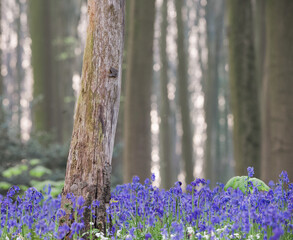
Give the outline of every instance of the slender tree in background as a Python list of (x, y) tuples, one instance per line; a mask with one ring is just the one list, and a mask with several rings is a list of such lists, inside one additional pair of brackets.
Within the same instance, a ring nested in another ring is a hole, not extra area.
[[(125, 87), (127, 67), (126, 65), (127, 61), (128, 49), (127, 50), (128, 45), (124, 43), (123, 58), (122, 68), (121, 91), (119, 113), (116, 131), (114, 144), (114, 148), (112, 160), (112, 167), (111, 186), (115, 186), (123, 183), (123, 178), (124, 172), (120, 170), (123, 169), (123, 157), (124, 149), (123, 145), (124, 137), (124, 128), (123, 130), (124, 122), (124, 116), (125, 94)], [(125, 1), (125, 23), (124, 38), (124, 42), (127, 43), (128, 39), (130, 23), (130, 14), (126, 14), (130, 12), (130, 1)]]
[[(5, 120), (4, 116), (3, 101), (4, 92), (3, 83), (3, 78), (1, 70), (0, 73), (0, 125), (2, 125), (3, 124)], [(2, 40), (2, 29), (1, 25), (2, 21), (2, 0), (0, 0), (0, 43)], [(0, 47), (0, 70), (2, 66), (2, 50)]]
[(293, 130), (292, 126), (293, 112), (292, 104), (293, 100), (293, 83), (292, 79), (293, 53), (293, 30), (291, 26), (293, 21), (293, 1), (288, 0), (278, 1), (268, 0), (266, 3), (266, 44), (265, 73), (263, 81), (263, 111), (262, 124), (263, 128), (262, 135), (262, 178), (266, 181), (272, 180), (277, 180), (281, 171), (286, 170), (291, 181), (293, 180), (293, 169), (292, 165), (293, 147)]
[(74, 49), (77, 37), (77, 27), (80, 14), (81, 0), (68, 0), (60, 1), (54, 0), (50, 1), (44, 0), (29, 0), (29, 7), (30, 29), (32, 43), (32, 61), (34, 81), (33, 90), (34, 94), (33, 121), (34, 130), (48, 132), (54, 135), (54, 139), (61, 143), (69, 140), (72, 131), (74, 104), (75, 100), (72, 85), (72, 79), (76, 65), (76, 57)]
[(184, 33), (184, 24), (183, 19), (182, 12), (184, 1), (175, 1), (177, 17), (176, 16), (177, 29), (178, 33), (177, 40), (178, 62), (177, 79), (178, 98), (179, 102), (181, 116), (182, 130), (182, 160), (184, 161), (186, 178), (186, 182), (189, 183), (194, 180), (193, 173), (194, 166), (193, 159), (193, 137), (191, 125), (190, 114), (189, 102), (188, 81), (188, 72), (186, 47)]
[(24, 71), (22, 66), (23, 56), (23, 45), (22, 41), (23, 41), (22, 31), (21, 20), (21, 16), (23, 12), (23, 4), (20, 0), (16, 0), (16, 4), (18, 9), (16, 19), (16, 33), (17, 37), (16, 58), (16, 76), (17, 88), (15, 93), (16, 95), (17, 109), (17, 136), (20, 137), (21, 135), (21, 123), (22, 113), (21, 100), (22, 86), (24, 78)]
[(265, 24), (266, 18), (266, 0), (252, 0), (253, 4), (253, 9), (254, 35), (255, 57), (256, 61), (257, 79), (259, 92), (260, 96), (259, 98), (261, 101), (262, 87), (262, 83), (264, 72), (264, 64), (266, 40), (266, 22)]
[(151, 160), (150, 115), (150, 107), (152, 74), (153, 52), (154, 19), (155, 15), (155, 0), (130, 0), (130, 24), (128, 40), (126, 87), (124, 119), (124, 182), (129, 182), (135, 174), (143, 180), (150, 177)]
[(260, 114), (258, 90), (257, 73), (256, 74), (253, 31), (252, 12), (252, 5), (251, 1), (240, 1), (228, 0), (229, 7), (229, 71), (231, 95), (232, 110), (234, 121), (233, 135), (234, 143), (234, 157), (236, 166), (235, 171), (236, 175), (245, 175), (247, 172), (247, 166), (253, 166), (255, 170), (255, 175), (260, 176), (260, 147), (261, 143), (260, 126)]
[(219, 99), (220, 78), (219, 73), (220, 62), (225, 60), (220, 58), (220, 52), (223, 47), (224, 6), (224, 1), (220, 0), (211, 0), (207, 2), (206, 9), (207, 37), (208, 59), (207, 64), (206, 81), (204, 82), (205, 104), (204, 106), (205, 110), (205, 117), (207, 126), (206, 129), (206, 136), (205, 161), (205, 175), (207, 179), (210, 179), (212, 184), (214, 184), (218, 181), (217, 178), (220, 174), (221, 166), (220, 162), (221, 158), (219, 151), (219, 141), (220, 131), (219, 120), (220, 116), (218, 103)]
[(171, 125), (172, 117), (171, 113), (170, 104), (168, 96), (168, 62), (166, 49), (167, 47), (167, 28), (168, 24), (167, 19), (167, 8), (168, 0), (163, 0), (162, 9), (161, 31), (160, 42), (160, 58), (161, 62), (160, 75), (160, 89), (161, 93), (160, 110), (160, 146), (160, 167), (161, 183), (161, 187), (165, 189), (169, 189), (173, 185), (172, 178), (174, 171), (172, 171), (172, 154), (171, 150), (173, 145), (172, 141), (171, 132)]
[[(81, 90), (78, 100), (75, 116), (73, 132), (67, 165), (64, 189), (62, 193), (63, 207), (66, 202), (66, 194), (71, 193), (83, 196), (88, 206), (95, 199), (100, 200), (100, 205), (96, 213), (95, 226), (104, 229), (106, 220), (105, 205), (109, 203), (110, 199), (110, 189), (111, 163), (115, 133), (118, 116), (120, 97), (123, 45), (124, 17), (124, 1), (119, 0), (109, 1), (88, 0), (88, 9), (89, 19), (87, 31), (87, 38), (83, 62)], [(89, 222), (89, 210), (84, 217), (87, 225)]]
[(54, 122), (55, 115), (54, 110), (54, 98), (56, 98), (56, 93), (53, 92), (52, 65), (52, 51), (51, 40), (52, 42), (50, 23), (50, 1), (44, 0), (29, 0), (29, 14), (30, 30), (32, 42), (31, 49), (32, 47), (32, 63), (34, 80), (33, 91), (34, 102), (33, 109), (33, 125), (35, 131), (43, 131), (52, 132), (56, 126), (56, 122)]
[(57, 133), (57, 138), (59, 142), (68, 142), (71, 136), (73, 125), (73, 120), (75, 100), (74, 92), (72, 86), (72, 80), (74, 73), (81, 71), (77, 67), (77, 56), (75, 52), (75, 48), (77, 44), (77, 29), (78, 23), (80, 19), (80, 12), (82, 0), (50, 0), (50, 15), (51, 21), (52, 43), (52, 81), (54, 81), (54, 90), (56, 96), (55, 100), (54, 108), (58, 112), (56, 113)]

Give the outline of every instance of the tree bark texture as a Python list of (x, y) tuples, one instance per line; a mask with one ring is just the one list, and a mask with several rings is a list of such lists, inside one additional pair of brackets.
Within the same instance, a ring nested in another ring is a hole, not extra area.
[(254, 48), (252, 13), (252, 6), (251, 1), (239, 1), (231, 0), (228, 2), (229, 6), (229, 71), (231, 95), (232, 110), (234, 121), (233, 135), (234, 147), (235, 171), (236, 175), (247, 175), (247, 166), (253, 166), (255, 170), (255, 175), (259, 178), (260, 172), (260, 142), (261, 138), (260, 131), (260, 114), (257, 77), (255, 64), (256, 64)]
[(292, 126), (293, 116), (293, 109), (292, 105), (293, 99), (293, 72), (292, 68), (293, 64), (293, 30), (291, 26), (293, 21), (293, 2), (289, 0), (278, 1), (268, 0), (266, 3), (266, 45), (265, 74), (263, 82), (263, 114), (262, 121), (263, 125), (262, 138), (262, 157), (261, 172), (262, 178), (266, 181), (272, 180), (276, 181), (281, 171), (286, 170), (291, 181), (293, 180), (293, 130)]
[[(110, 200), (110, 191), (111, 161), (113, 150), (114, 138), (118, 116), (120, 97), (123, 44), (124, 18), (124, 0), (88, 0), (88, 9), (89, 21), (87, 31), (87, 38), (83, 62), (81, 89), (78, 100), (74, 123), (73, 132), (67, 165), (64, 189), (62, 195), (62, 201), (63, 207), (66, 202), (66, 194), (72, 193), (83, 196), (86, 201), (85, 204), (90, 205), (96, 199), (100, 201), (100, 206), (96, 212), (95, 226), (104, 229), (106, 213), (105, 209)], [(89, 224), (89, 212), (87, 212), (85, 218), (85, 222)]]
[(174, 173), (172, 170), (172, 145), (173, 147), (171, 132), (171, 126), (172, 118), (170, 106), (170, 102), (168, 96), (168, 71), (167, 46), (167, 29), (168, 25), (167, 18), (167, 8), (168, 0), (163, 0), (162, 9), (161, 31), (160, 42), (160, 59), (161, 63), (160, 74), (160, 89), (161, 93), (160, 110), (160, 146), (160, 167), (161, 183), (161, 187), (165, 189), (169, 189), (173, 185), (172, 181), (172, 177)]
[(185, 28), (183, 18), (182, 12), (184, 1), (175, 1), (176, 12), (177, 14), (176, 20), (178, 33), (177, 38), (178, 64), (177, 81), (178, 97), (181, 116), (182, 130), (182, 152), (181, 152), (185, 167), (185, 172), (186, 180), (187, 184), (194, 180), (193, 173), (194, 166), (193, 157), (193, 137), (191, 125), (190, 112), (189, 102), (188, 81), (188, 73), (187, 50), (185, 42), (184, 29)]
[(150, 120), (151, 92), (153, 56), (153, 40), (154, 28), (155, 4), (155, 0), (130, 0), (130, 26), (129, 30), (128, 43), (126, 79), (126, 86), (124, 121), (124, 182), (129, 182), (135, 174), (142, 180), (150, 177), (151, 159), (151, 143)]

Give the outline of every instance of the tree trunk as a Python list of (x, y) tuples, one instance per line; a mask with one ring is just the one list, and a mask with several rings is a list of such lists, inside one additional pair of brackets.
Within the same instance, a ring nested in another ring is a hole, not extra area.
[[(83, 62), (81, 89), (78, 100), (74, 123), (72, 139), (68, 158), (64, 188), (62, 194), (62, 202), (63, 206), (67, 202), (66, 197), (67, 193), (72, 193), (76, 196), (81, 195), (86, 200), (85, 204), (89, 205), (96, 199), (100, 201), (100, 205), (96, 213), (95, 226), (105, 230), (106, 213), (105, 209), (110, 200), (110, 191), (111, 161), (113, 150), (114, 138), (118, 116), (120, 96), (123, 44), (124, 18), (124, 0), (88, 0), (88, 6), (89, 21), (87, 32), (87, 38)], [(90, 219), (88, 210), (85, 215), (85, 221), (87, 227)]]
[(219, 89), (220, 85), (219, 80), (219, 71), (220, 61), (224, 61), (220, 57), (220, 52), (223, 47), (222, 42), (223, 44), (224, 7), (224, 1), (219, 0), (207, 1), (206, 10), (207, 34), (208, 60), (207, 65), (206, 81), (204, 85), (205, 101), (205, 115), (207, 127), (206, 128), (206, 133), (205, 164), (205, 174), (206, 178), (211, 180), (211, 184), (216, 184), (217, 180), (217, 176), (219, 176), (220, 164), (219, 148), (218, 144), (219, 140), (219, 124), (220, 118), (218, 102), (219, 96)]
[(293, 179), (293, 169), (292, 165), (293, 151), (293, 131), (292, 127), (293, 113), (292, 103), (293, 101), (293, 82), (292, 77), (293, 55), (293, 49), (292, 45), (293, 39), (293, 29), (290, 27), (293, 21), (293, 1), (278, 1), (268, 0), (266, 3), (266, 45), (265, 74), (263, 82), (263, 105), (263, 115), (262, 119), (263, 123), (262, 140), (262, 167), (261, 172), (262, 178), (266, 181), (273, 180), (277, 180), (282, 170), (287, 170), (291, 182)]
[(185, 165), (186, 183), (188, 184), (194, 180), (193, 173), (194, 166), (193, 159), (193, 137), (191, 125), (190, 114), (189, 100), (188, 83), (188, 67), (186, 50), (184, 32), (184, 25), (182, 13), (183, 5), (184, 1), (175, 1), (176, 7), (176, 11), (177, 15), (176, 20), (178, 33), (177, 40), (178, 62), (177, 86), (179, 103), (180, 107), (182, 128), (182, 159)]
[(75, 71), (79, 71), (81, 69), (76, 69), (77, 65), (77, 56), (75, 53), (75, 48), (77, 44), (77, 28), (80, 17), (81, 0), (49, 0), (53, 3), (50, 6), (52, 40), (52, 66), (53, 70), (52, 75), (52, 81), (54, 81), (55, 104), (54, 105), (57, 119), (55, 119), (56, 125), (56, 134), (59, 142), (67, 143), (70, 139), (72, 133), (75, 98), (72, 86), (72, 79)]
[(19, 1), (21, 0), (16, 0), (16, 4), (19, 10), (18, 9), (18, 14), (15, 21), (16, 21), (16, 31), (17, 37), (16, 58), (16, 81), (17, 83), (16, 94), (17, 110), (18, 108), (17, 115), (17, 128), (16, 132), (17, 136), (21, 139), (21, 122), (22, 114), (21, 99), (22, 87), (22, 83), (24, 79), (24, 73), (22, 65), (23, 56), (23, 45), (22, 41), (23, 37), (22, 35), (21, 20), (21, 14), (23, 13), (22, 9), (22, 5), (24, 5)]
[(235, 171), (236, 175), (247, 175), (247, 166), (253, 166), (257, 177), (260, 175), (260, 115), (257, 78), (255, 66), (255, 56), (253, 40), (252, 6), (251, 1), (240, 1), (230, 0), (229, 2), (229, 71), (231, 95), (232, 111), (234, 119), (234, 127), (233, 131), (234, 143), (234, 147)]
[[(0, 70), (0, 125), (2, 131), (2, 123), (3, 125), (5, 120), (4, 115), (3, 101), (4, 93), (4, 86), (2, 73)], [(0, 0), (0, 42), (2, 42), (2, 9), (2, 0)], [(0, 68), (1, 70), (2, 64), (2, 48), (0, 48)]]
[(55, 124), (54, 122), (55, 116), (53, 109), (54, 107), (54, 101), (53, 94), (54, 90), (52, 80), (52, 50), (51, 41), (50, 18), (50, 1), (46, 0), (29, 0), (29, 13), (30, 31), (32, 42), (31, 49), (32, 47), (32, 62), (34, 82), (33, 87), (33, 96), (34, 100), (33, 109), (33, 127), (35, 132), (53, 132)]
[(32, 61), (34, 80), (34, 98), (33, 119), (35, 131), (41, 131), (53, 134), (53, 139), (61, 143), (69, 141), (72, 131), (75, 99), (72, 84), (72, 78), (74, 74), (76, 63), (75, 47), (77, 36), (77, 27), (79, 19), (81, 0), (65, 0), (61, 1), (57, 0), (30, 0), (30, 29), (32, 41)]
[(128, 39), (127, 66), (125, 106), (124, 131), (124, 182), (129, 182), (135, 174), (142, 180), (150, 177), (151, 159), (151, 143), (150, 120), (151, 87), (152, 77), (153, 49), (154, 20), (155, 12), (155, 0), (130, 0), (130, 26)]
[(174, 173), (172, 170), (172, 160), (171, 149), (173, 145), (172, 141), (171, 132), (171, 123), (172, 119), (169, 100), (168, 95), (168, 63), (166, 50), (167, 48), (166, 40), (167, 42), (167, 29), (168, 25), (167, 18), (167, 8), (168, 0), (163, 0), (162, 9), (161, 35), (160, 38), (160, 58), (161, 62), (160, 75), (160, 89), (161, 93), (160, 110), (160, 120), (161, 118), (160, 127), (160, 167), (161, 183), (161, 187), (165, 189), (169, 189), (172, 185), (172, 177)]
[(261, 89), (264, 71), (264, 65), (266, 40), (265, 33), (266, 28), (265, 23), (265, 18), (266, 0), (253, 0), (253, 10), (254, 32), (254, 38), (255, 52), (257, 79), (259, 91), (259, 99), (261, 99), (261, 93), (262, 93)]

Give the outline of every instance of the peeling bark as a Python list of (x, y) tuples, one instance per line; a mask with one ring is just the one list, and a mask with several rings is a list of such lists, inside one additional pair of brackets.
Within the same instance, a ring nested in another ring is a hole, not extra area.
[[(118, 116), (121, 81), (121, 69), (123, 46), (124, 18), (124, 0), (88, 0), (88, 7), (89, 20), (87, 32), (87, 38), (83, 62), (82, 78), (81, 89), (76, 110), (73, 131), (66, 172), (65, 183), (62, 195), (62, 203), (63, 207), (67, 203), (66, 196), (68, 193), (72, 193), (76, 196), (83, 196), (86, 201), (85, 205), (89, 205), (96, 199), (100, 201), (100, 205), (96, 213), (95, 226), (101, 229), (105, 229), (106, 206), (110, 200), (111, 159), (113, 150), (114, 138)], [(89, 222), (89, 211), (85, 215), (85, 222), (87, 227)], [(111, 68), (118, 69), (117, 77), (112, 74)]]

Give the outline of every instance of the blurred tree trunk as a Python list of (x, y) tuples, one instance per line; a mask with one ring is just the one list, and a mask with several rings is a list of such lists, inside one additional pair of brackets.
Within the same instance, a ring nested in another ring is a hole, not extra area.
[(160, 44), (160, 58), (161, 62), (160, 75), (160, 89), (161, 93), (160, 110), (160, 128), (159, 132), (160, 136), (160, 165), (161, 183), (161, 187), (165, 189), (169, 189), (172, 185), (172, 177), (174, 173), (172, 170), (172, 156), (171, 151), (173, 144), (171, 133), (171, 123), (172, 119), (169, 100), (168, 95), (168, 62), (166, 49), (167, 47), (167, 29), (168, 25), (167, 18), (167, 8), (168, 0), (163, 0), (162, 9), (162, 14)]
[(256, 63), (254, 46), (252, 14), (252, 5), (251, 1), (239, 1), (229, 0), (229, 69), (231, 96), (232, 111), (234, 120), (234, 127), (233, 131), (234, 147), (235, 171), (236, 175), (247, 175), (247, 166), (253, 166), (255, 170), (255, 175), (260, 176), (260, 114), (257, 76), (255, 64)]
[(253, 0), (253, 9), (254, 31), (254, 37), (255, 53), (256, 63), (257, 77), (259, 92), (259, 99), (261, 99), (260, 94), (261, 96), (262, 83), (264, 71), (265, 53), (266, 44), (265, 29), (266, 29), (265, 22), (265, 18), (266, 0)]
[(30, 29), (32, 41), (32, 61), (34, 80), (34, 98), (33, 119), (35, 131), (44, 131), (54, 134), (54, 139), (61, 143), (66, 142), (70, 139), (73, 123), (73, 116), (75, 99), (72, 84), (72, 80), (76, 65), (75, 47), (77, 36), (77, 27), (80, 15), (81, 0), (70, 0), (64, 1), (50, 0), (30, 0), (29, 8), (30, 20)]
[(79, 72), (80, 69), (77, 69), (77, 63), (75, 49), (77, 45), (77, 28), (80, 17), (80, 12), (82, 1), (80, 0), (49, 0), (53, 3), (50, 6), (51, 15), (52, 49), (52, 65), (53, 69), (52, 76), (52, 80), (54, 83), (55, 102), (54, 107), (56, 107), (56, 116), (57, 138), (59, 142), (68, 142), (71, 136), (73, 125), (73, 119), (75, 100), (74, 92), (72, 86), (72, 79), (75, 72)]
[(292, 126), (293, 112), (292, 104), (293, 100), (293, 84), (292, 77), (293, 55), (293, 29), (290, 27), (293, 21), (293, 1), (276, 1), (270, 0), (266, 2), (266, 56), (265, 61), (266, 66), (263, 83), (263, 115), (262, 119), (263, 123), (262, 140), (262, 178), (266, 181), (273, 180), (277, 180), (278, 176), (282, 170), (287, 170), (291, 182), (293, 178), (293, 130)]
[[(115, 186), (123, 183), (123, 178), (124, 172), (120, 170), (123, 169), (123, 161), (124, 149), (123, 144), (124, 130), (123, 128), (124, 124), (125, 92), (125, 87), (127, 68), (126, 64), (127, 66), (128, 47), (125, 43), (123, 54), (122, 70), (121, 89), (121, 93), (120, 102), (119, 113), (116, 131), (114, 144), (114, 148), (112, 160), (112, 167), (111, 186)], [(125, 25), (124, 42), (126, 43), (128, 42), (129, 30), (131, 21), (130, 20), (130, 14), (128, 14), (130, 11), (130, 1), (125, 1), (125, 13), (126, 11), (125, 20)]]
[[(5, 120), (4, 111), (3, 101), (4, 93), (4, 86), (2, 72), (0, 71), (0, 126), (2, 127), (1, 125), (4, 124)], [(2, 42), (2, 0), (0, 0), (0, 42)], [(2, 48), (0, 48), (0, 68), (1, 70), (2, 64)]]
[(18, 10), (16, 18), (16, 31), (17, 37), (16, 58), (16, 81), (17, 83), (16, 94), (17, 110), (18, 108), (17, 115), (17, 129), (16, 133), (19, 138), (21, 137), (21, 125), (22, 111), (21, 102), (22, 84), (24, 77), (24, 73), (22, 65), (23, 55), (23, 47), (22, 38), (23, 40), (21, 22), (22, 7), (22, 3), (18, 0), (16, 2), (18, 9)]
[(139, 176), (141, 180), (150, 177), (151, 159), (151, 143), (150, 114), (151, 92), (152, 73), (153, 53), (154, 20), (155, 12), (155, 0), (130, 0), (130, 26), (128, 40), (127, 64), (125, 105), (124, 120), (124, 182), (129, 182), (135, 174)]
[(52, 75), (52, 48), (51, 44), (52, 40), (51, 32), (50, 9), (50, 1), (46, 0), (29, 0), (29, 13), (30, 31), (32, 42), (31, 49), (32, 47), (32, 62), (34, 82), (33, 87), (33, 96), (34, 100), (33, 109), (33, 124), (35, 132), (41, 131), (52, 132), (55, 127), (55, 123), (54, 119), (56, 118), (54, 110), (54, 91)]
[(191, 125), (190, 114), (189, 100), (188, 83), (188, 68), (185, 39), (184, 34), (184, 25), (182, 12), (184, 1), (175, 1), (176, 11), (177, 15), (176, 19), (178, 35), (177, 36), (178, 65), (178, 71), (177, 75), (178, 83), (177, 81), (178, 96), (181, 114), (182, 130), (182, 159), (185, 165), (186, 183), (190, 184), (189, 183), (194, 180), (193, 173), (194, 166), (193, 157), (193, 137)]
[[(111, 162), (119, 107), (120, 97), (123, 45), (124, 17), (124, 1), (119, 0), (109, 1), (89, 0), (88, 5), (89, 22), (87, 32), (87, 38), (83, 62), (81, 89), (77, 104), (77, 108), (75, 116), (73, 132), (67, 165), (64, 189), (62, 193), (62, 207), (67, 203), (66, 196), (68, 193), (72, 193), (76, 196), (83, 196), (86, 205), (90, 205), (96, 199), (100, 201), (100, 205), (96, 213), (95, 226), (100, 229), (105, 229), (106, 214), (105, 209), (110, 200), (110, 192)], [(88, 210), (85, 215), (85, 221), (87, 228), (90, 220), (90, 211)]]
[(206, 81), (204, 85), (205, 101), (205, 114), (207, 127), (206, 132), (207, 137), (206, 141), (205, 160), (205, 175), (207, 179), (210, 179), (212, 184), (215, 184), (217, 180), (216, 178), (221, 175), (220, 171), (221, 167), (221, 157), (219, 153), (219, 139), (220, 133), (219, 124), (220, 116), (218, 103), (220, 83), (219, 82), (219, 73), (220, 61), (224, 61), (220, 57), (220, 52), (223, 47), (222, 42), (223, 44), (224, 8), (224, 1), (218, 0), (212, 0), (207, 2), (206, 9), (207, 37), (208, 59), (207, 66)]

